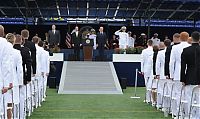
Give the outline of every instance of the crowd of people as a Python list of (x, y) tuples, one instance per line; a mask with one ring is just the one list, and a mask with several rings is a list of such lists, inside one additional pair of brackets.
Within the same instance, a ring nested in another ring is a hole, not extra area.
[(141, 58), (142, 56), (141, 67), (141, 74), (144, 76), (146, 88), (146, 93), (144, 102), (148, 103), (155, 107), (159, 110), (163, 111), (165, 116), (171, 114), (173, 118), (178, 119), (200, 119), (200, 62), (199, 64), (200, 56), (200, 33), (196, 31), (191, 34), (191, 38), (187, 32), (175, 33), (173, 36), (173, 41), (167, 39), (162, 42), (155, 36), (158, 34), (154, 34), (154, 38), (148, 40), (147, 43), (148, 47), (142, 51)]
[(24, 119), (28, 116), (30, 116), (33, 111), (40, 106), (43, 101), (45, 101), (46, 96), (46, 92), (47, 78), (49, 74), (49, 63), (50, 65), (49, 56), (49, 52), (45, 50), (44, 46), (45, 46), (43, 42), (40, 37), (34, 36), (30, 41), (29, 35), (29, 31), (25, 29), (21, 31), (21, 34), (4, 33), (4, 28), (1, 24), (0, 27), (0, 83), (0, 87), (1, 91), (0, 96), (0, 119)]

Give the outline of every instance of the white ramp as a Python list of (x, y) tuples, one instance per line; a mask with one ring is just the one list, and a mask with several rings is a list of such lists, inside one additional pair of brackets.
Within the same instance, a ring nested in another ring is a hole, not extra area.
[(61, 80), (58, 93), (61, 94), (123, 94), (117, 76), (112, 62), (70, 62), (66, 61), (68, 62), (64, 62), (63, 67), (61, 78)]

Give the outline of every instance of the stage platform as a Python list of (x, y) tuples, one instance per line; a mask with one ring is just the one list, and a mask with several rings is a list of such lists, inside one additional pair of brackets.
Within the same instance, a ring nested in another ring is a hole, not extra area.
[[(126, 78), (127, 80), (127, 86), (134, 86), (135, 82), (135, 72), (137, 68), (140, 72), (140, 62), (141, 58), (139, 54), (112, 54), (112, 55), (108, 57), (112, 57), (112, 58), (111, 62), (113, 63), (115, 70), (117, 74), (118, 79), (122, 79)], [(56, 77), (56, 86), (59, 87), (61, 76), (62, 71), (63, 67), (63, 63), (67, 60), (64, 57), (68, 55), (65, 53), (54, 53), (51, 57), (50, 59), (52, 64), (54, 64), (56, 68), (55, 76), (53, 77)], [(144, 79), (142, 75), (138, 75), (138, 86), (143, 87), (144, 85)], [(69, 50), (64, 50), (67, 51), (71, 51), (71, 49)], [(96, 62), (98, 61), (94, 61), (92, 62)], [(111, 61), (107, 61), (105, 62), (109, 62)], [(82, 61), (81, 61), (79, 62), (84, 62)]]
[(123, 94), (119, 82), (114, 66), (112, 62), (101, 62), (73, 61), (65, 61), (63, 65), (62, 73), (61, 75), (61, 79), (58, 92), (60, 94)]

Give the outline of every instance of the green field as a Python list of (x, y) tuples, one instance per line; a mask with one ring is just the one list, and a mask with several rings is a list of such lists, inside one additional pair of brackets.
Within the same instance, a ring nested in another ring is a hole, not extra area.
[(164, 118), (163, 113), (159, 111), (147, 104), (143, 102), (144, 98), (144, 88), (138, 88), (138, 96), (141, 96), (141, 99), (129, 99), (131, 98), (129, 97), (133, 95), (133, 88), (129, 88), (125, 90), (123, 95), (61, 95), (57, 94), (56, 90), (54, 89), (48, 89), (47, 91), (47, 95), (46, 102), (42, 102), (42, 107), (40, 107), (34, 111), (34, 112), (29, 119), (160, 119)]

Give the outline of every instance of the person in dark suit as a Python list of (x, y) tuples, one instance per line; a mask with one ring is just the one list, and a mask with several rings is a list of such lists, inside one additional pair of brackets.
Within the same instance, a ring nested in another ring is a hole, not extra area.
[(107, 36), (105, 32), (103, 32), (104, 28), (102, 27), (100, 27), (99, 30), (98, 34), (97, 32), (97, 37), (96, 37), (98, 49), (100, 58), (100, 60), (103, 60), (104, 58), (104, 48), (107, 42)]
[(73, 31), (72, 31), (71, 35), (72, 41), (72, 45), (74, 49), (75, 60), (78, 60), (76, 61), (80, 60), (80, 47), (82, 44), (81, 45), (82, 40), (81, 39), (81, 35), (79, 31), (79, 27), (77, 25)]
[(29, 49), (31, 53), (32, 65), (32, 72), (34, 77), (36, 73), (36, 48), (34, 43), (29, 40), (29, 31), (25, 29), (21, 31), (21, 35), (24, 43), (23, 42), (24, 47), (30, 48)]
[(59, 46), (60, 42), (60, 31), (58, 30), (56, 30), (56, 26), (54, 25), (52, 25), (52, 30), (49, 30), (48, 33), (48, 41), (49, 45), (51, 48), (55, 46)]
[(164, 72), (166, 77), (169, 78), (170, 78), (169, 66), (171, 51), (173, 46), (179, 44), (180, 42), (180, 34), (179, 33), (175, 33), (173, 36), (173, 44), (167, 47), (166, 50), (165, 55), (165, 59)]
[(200, 53), (200, 45), (199, 47), (200, 33), (196, 31), (194, 32), (193, 32), (191, 36), (192, 36), (192, 45), (184, 49), (183, 50), (181, 57), (181, 73), (180, 80), (185, 88), (185, 99), (186, 99), (188, 103), (186, 104), (187, 106), (183, 109), (186, 110), (185, 115), (185, 117), (189, 117), (189, 112), (191, 100), (192, 92), (193, 88), (197, 85), (200, 87)]

